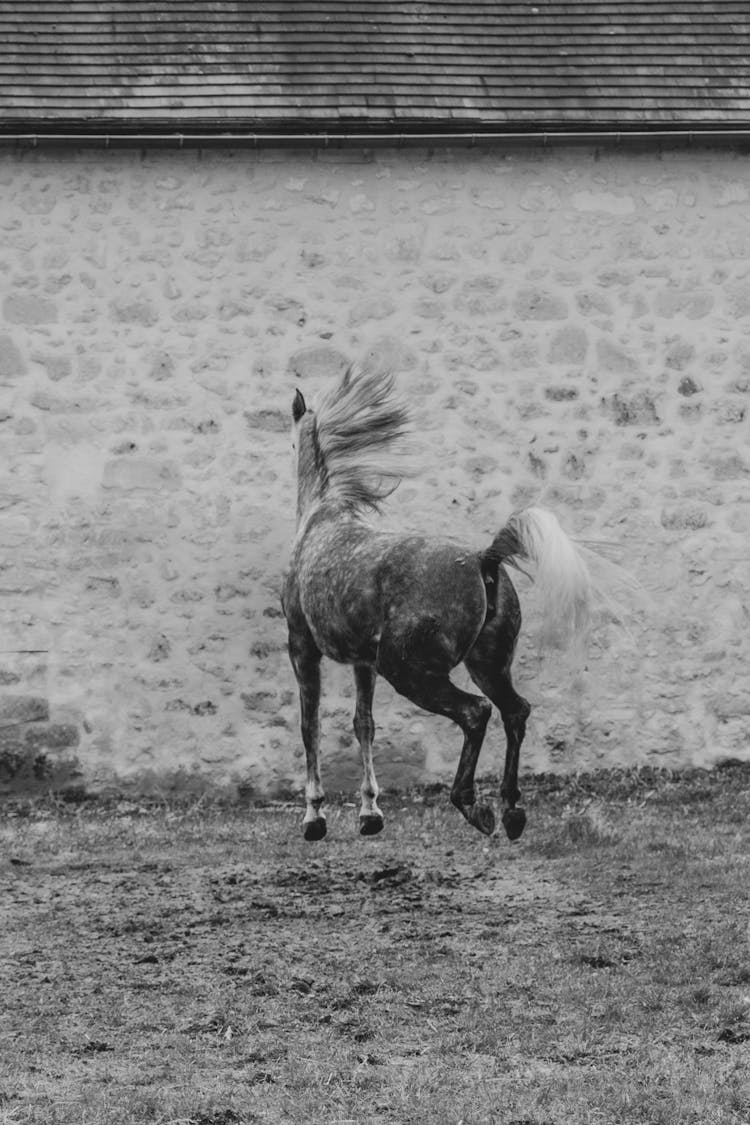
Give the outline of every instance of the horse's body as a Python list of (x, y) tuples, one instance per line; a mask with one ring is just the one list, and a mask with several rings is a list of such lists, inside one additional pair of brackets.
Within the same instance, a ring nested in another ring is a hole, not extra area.
[(308, 529), (295, 556), (300, 601), (310, 631), (323, 656), (347, 664), (383, 662), (383, 647), (392, 638), (412, 647), (418, 637), (452, 658), (452, 667), (461, 662), (478, 636), (487, 614), (487, 595), (478, 555), (447, 542), (416, 536), (403, 537), (375, 531), (335, 510), (318, 517)]
[[(353, 665), (357, 690), (354, 726), (363, 759), (361, 832), (374, 835), (383, 825), (372, 761), (372, 698), (377, 674), (383, 675), (396, 690), (422, 708), (451, 718), (463, 729), (464, 743), (450, 798), (470, 823), (488, 835), (495, 829), (493, 809), (476, 801), (474, 783), (476, 766), (493, 702), (502, 715), (507, 742), (502, 794), (506, 832), (513, 840), (523, 831), (526, 814), (515, 806), (520, 796), (517, 780), (519, 752), (530, 707), (512, 686), (511, 665), (521, 620), (517, 594), (501, 562), (529, 558), (547, 587), (552, 608), (571, 631), (583, 628), (588, 602), (588, 577), (581, 558), (552, 515), (534, 507), (514, 516), (483, 552), (446, 540), (376, 531), (364, 519), (365, 508), (376, 508), (401, 479), (390, 448), (404, 433), (407, 413), (393, 401), (391, 381), (349, 370), (315, 415), (297, 392), (293, 409), (297, 453), (298, 529), (284, 586), (283, 605), (289, 628), (289, 652), (300, 690), (302, 735), (307, 757), (305, 837), (320, 840), (326, 832), (319, 764), (320, 657)], [(451, 683), (450, 672), (462, 662), (484, 695), (469, 694)]]

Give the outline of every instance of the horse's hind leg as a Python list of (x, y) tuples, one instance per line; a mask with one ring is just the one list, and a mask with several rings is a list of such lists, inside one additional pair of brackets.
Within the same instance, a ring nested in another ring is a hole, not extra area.
[(514, 690), (511, 678), (511, 665), (516, 637), (501, 619), (496, 618), (487, 623), (465, 660), (466, 666), (473, 680), (500, 710), (506, 736), (506, 754), (501, 793), (504, 809), (502, 820), (508, 837), (513, 841), (522, 834), (526, 820), (525, 810), (515, 807), (521, 795), (518, 785), (518, 773), (520, 750), (525, 733), (530, 704)]
[(398, 644), (389, 644), (385, 635), (380, 642), (377, 668), (397, 691), (425, 710), (448, 717), (462, 728), (464, 741), (457, 771), (451, 793), (451, 800), (470, 824), (486, 835), (491, 835), (495, 827), (495, 818), (491, 806), (477, 802), (474, 782), (476, 768), (486, 728), (492, 709), (489, 700), (461, 691), (449, 679), (450, 664), (443, 671), (432, 653), (430, 659), (416, 660), (415, 654), (404, 653)]
[(377, 803), (379, 791), (373, 767), (372, 747), (375, 731), (375, 727), (372, 715), (372, 703), (377, 672), (372, 665), (355, 665), (354, 671), (357, 694), (356, 709), (354, 719), (354, 729), (361, 751), (363, 773), (361, 788), (360, 831), (361, 835), (375, 835), (381, 831), (384, 823), (382, 813)]
[(304, 838), (309, 841), (321, 840), (326, 834), (326, 819), (321, 810), (325, 795), (321, 781), (319, 762), (319, 707), (321, 687), (320, 665), (321, 655), (307, 627), (289, 630), (289, 654), (299, 687), (301, 719), (301, 730), (306, 756), (307, 773), (305, 793), (306, 810), (303, 822)]

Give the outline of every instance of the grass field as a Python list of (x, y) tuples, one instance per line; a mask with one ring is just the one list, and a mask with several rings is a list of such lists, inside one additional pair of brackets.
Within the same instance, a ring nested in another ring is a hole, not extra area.
[(750, 1125), (750, 767), (675, 775), (653, 771), (525, 780), (529, 827), (519, 843), (479, 836), (450, 807), (445, 792), (385, 797), (386, 830), (379, 838), (359, 838), (355, 805), (332, 805), (326, 842), (306, 845), (300, 831), (302, 808), (243, 808), (207, 804), (15, 802), (2, 810), (2, 1019), (0, 1023), (0, 1124), (223, 1125), (247, 1122), (466, 1125), (633, 1125)]

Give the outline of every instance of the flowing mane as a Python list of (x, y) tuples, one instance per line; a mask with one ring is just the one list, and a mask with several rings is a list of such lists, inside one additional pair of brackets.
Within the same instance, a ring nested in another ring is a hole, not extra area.
[(360, 510), (369, 508), (379, 511), (382, 503), (397, 487), (403, 477), (414, 473), (407, 460), (408, 451), (402, 441), (410, 431), (410, 416), (407, 407), (396, 398), (393, 379), (390, 375), (364, 372), (356, 365), (351, 365), (338, 385), (323, 400), (315, 413), (317, 442), (327, 483), (327, 496), (338, 498), (353, 509)]

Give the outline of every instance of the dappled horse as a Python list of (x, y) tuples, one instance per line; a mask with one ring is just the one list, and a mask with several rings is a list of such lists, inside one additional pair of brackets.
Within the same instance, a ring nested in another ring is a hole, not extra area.
[[(544, 596), (545, 613), (558, 635), (572, 639), (586, 631), (591, 585), (582, 556), (550, 512), (534, 506), (515, 513), (483, 550), (446, 539), (376, 530), (366, 518), (396, 488), (405, 471), (403, 452), (410, 417), (395, 395), (392, 378), (351, 367), (314, 412), (297, 390), (291, 411), (297, 479), (297, 531), (281, 597), (289, 634), (289, 653), (299, 686), (302, 734), (307, 763), (305, 839), (318, 840), (326, 835), (319, 756), (320, 657), (353, 665), (356, 690), (354, 729), (362, 754), (360, 832), (372, 836), (384, 827), (372, 757), (373, 734), (372, 701), (377, 674), (382, 675), (398, 692), (423, 709), (452, 719), (463, 731), (463, 746), (450, 797), (453, 803), (472, 826), (490, 836), (496, 821), (491, 806), (476, 801), (475, 770), (493, 704), (500, 710), (507, 742), (501, 793), (504, 829), (511, 840), (521, 835), (526, 821), (518, 786), (519, 753), (531, 707), (513, 688), (510, 668), (522, 619), (517, 595), (503, 565), (527, 561)], [(483, 695), (471, 694), (454, 686), (449, 673), (462, 662)]]

